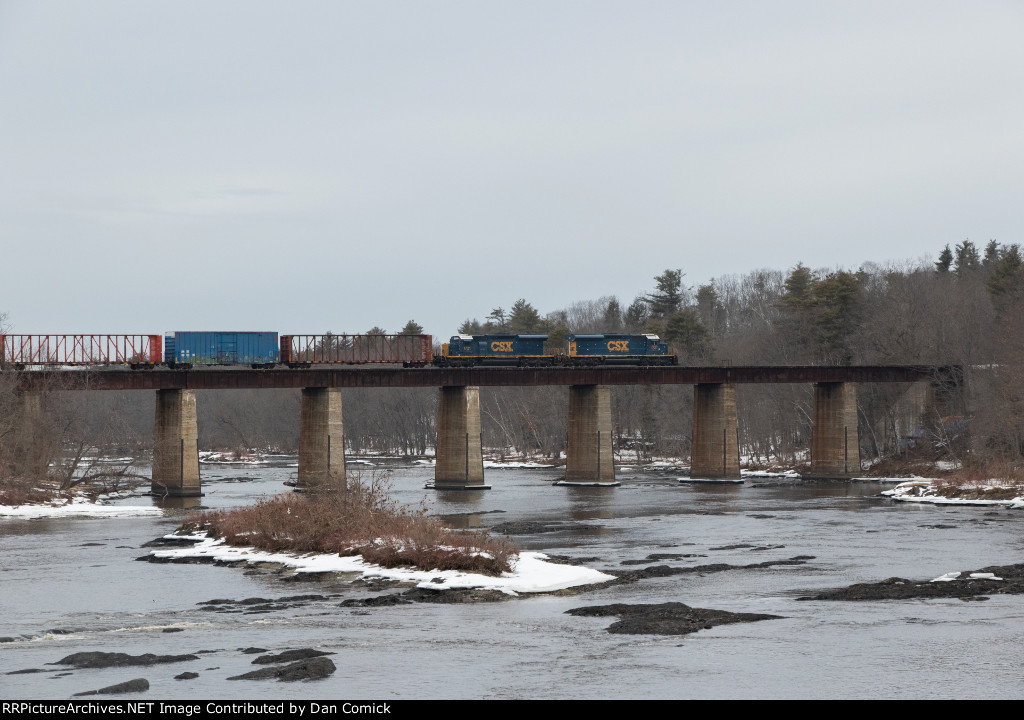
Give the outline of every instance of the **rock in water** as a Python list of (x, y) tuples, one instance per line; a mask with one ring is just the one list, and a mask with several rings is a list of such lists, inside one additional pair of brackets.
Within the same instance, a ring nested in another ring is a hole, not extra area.
[(275, 655), (265, 655), (258, 657), (251, 664), (271, 664), (289, 662), (293, 662), (306, 659), (333, 654), (329, 652), (321, 651), (310, 648), (292, 650), (284, 651)]
[(144, 678), (139, 678), (96, 690), (74, 694), (75, 697), (81, 696), (100, 695), (112, 695), (148, 691), (150, 686), (148, 681)]
[(651, 605), (616, 604), (601, 606), (589, 606), (568, 610), (566, 614), (595, 617), (619, 616), (620, 620), (613, 623), (607, 629), (609, 633), (633, 634), (683, 635), (725, 624), (777, 619), (781, 616), (749, 613), (734, 613), (721, 610), (694, 608), (675, 601)]
[(53, 664), (62, 665), (71, 665), (77, 668), (97, 668), (139, 666), (148, 666), (158, 664), (180, 662), (199, 659), (197, 655), (164, 655), (160, 656), (149, 653), (137, 656), (120, 653), (96, 652), (82, 652), (67, 656)]
[(321, 679), (329, 676), (335, 672), (336, 666), (331, 660), (325, 657), (315, 657), (277, 667), (272, 667), (254, 671), (237, 676), (226, 678), (230, 680), (241, 680), (276, 679), (280, 681), (292, 681)]

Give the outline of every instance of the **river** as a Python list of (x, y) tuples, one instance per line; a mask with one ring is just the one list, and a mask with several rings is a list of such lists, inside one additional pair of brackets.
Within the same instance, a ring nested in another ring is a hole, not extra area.
[[(423, 490), (432, 468), (398, 464), (392, 470), (395, 497), (469, 528), (529, 520), (566, 523), (561, 531), (514, 536), (520, 548), (579, 558), (598, 570), (643, 567), (625, 564), (660, 552), (693, 556), (659, 563), (672, 565), (751, 564), (806, 555), (815, 558), (803, 564), (676, 575), (567, 596), (537, 595), (494, 603), (341, 607), (343, 599), (366, 597), (369, 590), (345, 577), (298, 583), (239, 567), (138, 562), (146, 542), (173, 531), (191, 510), (167, 508), (154, 518), (0, 519), (0, 639), (0, 679), (4, 699), (60, 699), (134, 678), (148, 678), (150, 690), (129, 699), (398, 699), (1024, 698), (1024, 597), (995, 595), (983, 603), (953, 599), (869, 602), (797, 601), (809, 591), (900, 576), (920, 581), (954, 571), (1023, 561), (1024, 514), (1017, 509), (899, 504), (882, 497), (878, 483), (798, 483), (750, 480), (741, 485), (681, 485), (673, 474), (619, 471), (620, 488), (576, 488), (551, 485), (557, 470), (487, 470), (488, 491), (460, 493)], [(567, 610), (585, 605), (670, 602), (705, 608), (779, 615), (780, 619), (720, 626), (685, 636), (617, 635), (606, 632), (614, 618), (568, 616)], [(202, 506), (229, 509), (281, 491), (294, 468), (285, 462), (263, 467), (204, 466)], [(253, 669), (251, 646), (272, 652), (311, 647), (331, 653), (338, 671), (325, 680), (302, 682), (226, 680)], [(199, 655), (199, 660), (145, 667), (73, 670), (51, 663), (81, 651)], [(286, 598), (304, 593), (324, 597), (262, 614), (210, 611), (210, 599)], [(138, 496), (119, 503), (152, 505), (155, 500)], [(185, 671), (199, 674), (192, 680), (173, 679)]]

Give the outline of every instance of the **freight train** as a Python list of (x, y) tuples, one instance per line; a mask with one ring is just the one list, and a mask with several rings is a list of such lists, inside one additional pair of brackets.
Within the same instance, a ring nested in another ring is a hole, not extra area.
[(649, 365), (676, 365), (677, 357), (655, 334), (588, 334), (568, 335), (567, 346), (544, 352), (548, 335), (491, 334), (487, 335), (454, 335), (435, 356), (431, 335), (333, 335), (279, 335), (275, 332), (220, 332), (178, 331), (163, 335), (0, 335), (0, 364), (22, 369), (28, 366), (126, 365), (134, 369), (160, 367), (187, 369), (196, 366), (232, 366), (305, 368), (326, 364), (400, 364), (406, 367), (462, 367), (484, 365), (529, 366), (585, 366), (609, 364)]

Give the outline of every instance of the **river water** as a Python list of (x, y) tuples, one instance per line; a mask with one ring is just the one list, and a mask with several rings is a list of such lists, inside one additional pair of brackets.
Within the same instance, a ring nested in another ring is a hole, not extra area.
[[(365, 597), (369, 591), (345, 578), (297, 583), (237, 567), (136, 562), (150, 551), (141, 545), (174, 530), (190, 510), (166, 508), (159, 518), (0, 519), (0, 637), (15, 638), (0, 645), (0, 683), (3, 699), (59, 699), (139, 677), (148, 678), (151, 690), (129, 699), (366, 699), (665, 698), (1024, 698), (1024, 596), (994, 596), (982, 603), (954, 599), (868, 602), (796, 601), (809, 591), (899, 576), (919, 580), (990, 565), (1021, 562), (1024, 555), (1024, 513), (1001, 509), (900, 504), (881, 497), (879, 483), (785, 483), (751, 480), (741, 485), (681, 485), (674, 475), (619, 472), (620, 488), (554, 487), (557, 470), (488, 470), (489, 491), (462, 493), (426, 491), (432, 468), (406, 465), (392, 469), (395, 497), (470, 528), (531, 519), (566, 523), (564, 530), (515, 537), (521, 548), (584, 559), (596, 569), (637, 569), (623, 564), (662, 552), (696, 556), (652, 563), (679, 566), (718, 564), (745, 565), (809, 554), (807, 564), (678, 575), (567, 596), (540, 595), (493, 604), (412, 604), (370, 608), (340, 607), (342, 599)], [(779, 615), (781, 619), (722, 626), (685, 636), (616, 635), (605, 631), (615, 618), (576, 617), (565, 612), (584, 605), (670, 602), (705, 608)], [(204, 508), (231, 508), (280, 491), (294, 469), (285, 463), (273, 468), (203, 467)], [(258, 667), (242, 649), (256, 646), (272, 652), (309, 647), (331, 652), (338, 671), (326, 680), (293, 683), (225, 680)], [(146, 667), (74, 670), (49, 664), (80, 651), (200, 655), (199, 660)], [(212, 612), (200, 603), (214, 599), (281, 598), (315, 593), (329, 598), (267, 613)], [(194, 680), (174, 680), (184, 671), (199, 673)], [(144, 497), (120, 502), (135, 504), (156, 502)]]

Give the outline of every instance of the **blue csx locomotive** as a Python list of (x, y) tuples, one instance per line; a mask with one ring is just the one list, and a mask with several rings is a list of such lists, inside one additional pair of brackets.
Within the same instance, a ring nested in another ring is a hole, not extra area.
[(504, 365), (527, 366), (552, 366), (556, 365), (583, 366), (612, 364), (633, 365), (677, 365), (677, 355), (655, 334), (574, 334), (566, 336), (568, 347), (546, 352), (544, 347), (548, 335), (493, 334), (489, 335), (454, 335), (442, 348), (442, 353), (434, 357), (433, 364), (443, 366)]

